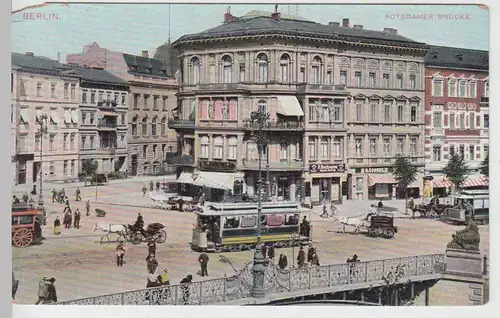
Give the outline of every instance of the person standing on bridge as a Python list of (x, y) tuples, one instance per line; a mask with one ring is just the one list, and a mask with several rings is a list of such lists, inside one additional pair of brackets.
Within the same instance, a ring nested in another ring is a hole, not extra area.
[(271, 243), (267, 253), (268, 255), (268, 257), (272, 264), (274, 264), (275, 253), (274, 244), (275, 243)]
[(155, 273), (157, 268), (160, 265), (153, 254), (149, 254), (147, 258), (146, 257), (147, 265), (147, 269), (150, 274), (154, 274)]
[(264, 241), (261, 246), (261, 248), (262, 254), (264, 259), (266, 259), (267, 255), (267, 247)]
[(189, 288), (189, 284), (193, 283), (192, 282), (193, 277), (190, 274), (188, 275), (180, 281), (181, 287), (183, 304), (186, 305), (189, 303), (190, 293)]
[(39, 283), (38, 296), (38, 300), (35, 304), (35, 305), (39, 305), (41, 303), (45, 303), (48, 293), (48, 282), (47, 277), (43, 277), (40, 281)]
[(282, 254), (280, 254), (278, 265), (280, 269), (284, 270), (288, 266), (287, 259), (286, 255)]
[(49, 303), (56, 303), (57, 301), (57, 296), (56, 289), (54, 284), (56, 280), (55, 279), (53, 276), (52, 278), (48, 280), (47, 290), (47, 294), (46, 301)]
[(323, 218), (326, 217), (328, 218), (329, 214), (328, 216), (327, 206), (326, 208), (326, 202), (323, 206), (322, 214), (319, 216)]
[(297, 258), (298, 267), (300, 268), (304, 266), (305, 260), (305, 253), (302, 246), (300, 246), (300, 249)]
[(207, 268), (208, 266), (209, 259), (208, 255), (204, 252), (202, 253), (201, 253), (198, 259), (199, 262), (201, 267), (201, 275), (202, 277), (207, 276), (209, 276)]

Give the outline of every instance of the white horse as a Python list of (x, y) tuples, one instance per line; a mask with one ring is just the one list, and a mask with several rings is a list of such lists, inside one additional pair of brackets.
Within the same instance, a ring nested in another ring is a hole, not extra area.
[(120, 224), (96, 224), (94, 228), (94, 232), (98, 230), (108, 233), (124, 234), (126, 231), (127, 233), (127, 229), (126, 225)]
[(339, 226), (339, 231), (342, 227), (342, 233), (344, 234), (346, 233), (345, 229), (347, 225), (348, 226), (354, 227), (354, 233), (358, 233), (360, 231), (361, 227), (365, 226), (365, 214), (361, 215), (352, 217), (333, 215), (333, 219), (341, 224), (340, 228)]

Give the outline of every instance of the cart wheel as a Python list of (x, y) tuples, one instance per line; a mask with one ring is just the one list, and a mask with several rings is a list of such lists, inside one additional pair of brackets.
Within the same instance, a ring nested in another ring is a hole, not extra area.
[(25, 247), (29, 245), (33, 242), (33, 233), (27, 229), (20, 229), (14, 233), (13, 240), (14, 245), (17, 247)]
[(164, 230), (160, 230), (162, 231), (159, 231), (156, 238), (156, 242), (159, 243), (164, 243), (166, 241), (167, 235), (166, 231)]
[(390, 228), (384, 228), (383, 232), (383, 236), (388, 239), (390, 239), (394, 237), (394, 230)]
[(373, 228), (369, 228), (368, 231), (368, 236), (373, 237), (377, 236), (375, 234), (375, 232)]
[(130, 240), (132, 244), (136, 245), (141, 243), (142, 239), (142, 235), (140, 233), (136, 232), (131, 234), (130, 235)]
[(192, 211), (192, 207), (188, 205), (184, 205), (183, 208), (183, 212), (190, 212)]

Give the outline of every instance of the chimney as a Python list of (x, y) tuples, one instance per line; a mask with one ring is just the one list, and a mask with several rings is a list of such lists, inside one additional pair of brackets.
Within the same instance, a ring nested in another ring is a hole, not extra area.
[(227, 9), (227, 11), (224, 15), (224, 23), (226, 23), (234, 21), (236, 19), (230, 12), (230, 7), (231, 9), (230, 5)]
[(57, 62), (60, 62), (60, 57), (61, 59), (60, 53), (59, 51), (57, 54)]
[(354, 25), (353, 28), (355, 29), (362, 30), (363, 29), (363, 25)]
[(340, 23), (338, 22), (329, 22), (329, 25), (335, 27), (340, 27)]
[(149, 58), (149, 55), (147, 50), (142, 50), (142, 57), (147, 58)]
[(384, 32), (390, 34), (396, 35), (397, 33), (397, 29), (389, 28), (384, 28)]
[(25, 54), (26, 56), (30, 56), (33, 57), (34, 56), (33, 52), (26, 52)]
[(342, 27), (349, 27), (349, 18), (343, 18), (342, 21)]
[(280, 19), (280, 12), (278, 12), (278, 6), (276, 3), (275, 8), (275, 10), (273, 14), (272, 12), (271, 18), (274, 20), (279, 21)]

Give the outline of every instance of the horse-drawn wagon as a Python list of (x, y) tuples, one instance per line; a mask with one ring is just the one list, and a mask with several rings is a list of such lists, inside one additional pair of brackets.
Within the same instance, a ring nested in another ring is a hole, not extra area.
[(368, 236), (373, 237), (381, 237), (389, 239), (394, 237), (395, 233), (397, 233), (397, 228), (394, 224), (394, 219), (392, 215), (374, 215), (369, 218)]
[(41, 212), (35, 209), (31, 208), (27, 206), (23, 207), (21, 205), (17, 205), (12, 207), (12, 244), (17, 247), (25, 247), (30, 245), (36, 240), (42, 238), (42, 232), (39, 218), (42, 214)]

